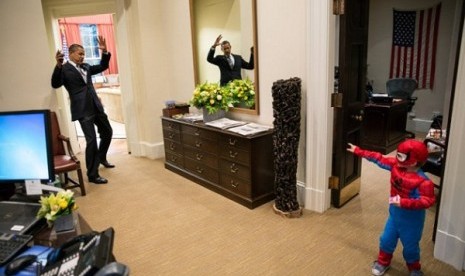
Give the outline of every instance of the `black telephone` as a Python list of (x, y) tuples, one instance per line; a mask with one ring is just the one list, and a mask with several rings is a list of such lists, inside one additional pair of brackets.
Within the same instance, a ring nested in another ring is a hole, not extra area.
[(112, 251), (114, 236), (114, 228), (109, 228), (102, 232), (93, 232), (75, 237), (50, 253), (47, 258), (47, 263), (40, 275), (54, 276), (57, 275), (93, 275), (101, 268), (107, 264), (114, 261)]

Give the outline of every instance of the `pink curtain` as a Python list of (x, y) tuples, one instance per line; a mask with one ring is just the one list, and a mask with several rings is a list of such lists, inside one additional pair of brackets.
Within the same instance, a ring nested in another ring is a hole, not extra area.
[(78, 44), (82, 44), (80, 36), (79, 28), (79, 24), (96, 24), (97, 26), (99, 35), (101, 35), (106, 39), (107, 49), (113, 55), (110, 61), (109, 68), (103, 74), (118, 74), (117, 56), (115, 44), (115, 39), (114, 35), (113, 26), (112, 15), (106, 14), (108, 15), (85, 16), (83, 17), (77, 17), (62, 19), (58, 20), (60, 29), (64, 34), (66, 41), (65, 45), (69, 46), (74, 43)]
[(117, 56), (116, 49), (114, 42), (115, 40), (113, 28), (113, 24), (109, 25), (110, 24), (101, 24), (97, 25), (98, 29), (98, 33), (104, 37), (106, 41), (108, 51), (112, 54), (112, 56), (110, 60), (109, 68), (105, 71), (105, 74), (118, 74)]
[(82, 44), (79, 29), (79, 24), (60, 23), (60, 19), (59, 22), (60, 30), (64, 33), (68, 47), (73, 44)]

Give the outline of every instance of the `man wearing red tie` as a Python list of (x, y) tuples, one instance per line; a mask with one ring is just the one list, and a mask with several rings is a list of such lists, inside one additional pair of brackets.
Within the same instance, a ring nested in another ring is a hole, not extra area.
[[(92, 75), (100, 73), (108, 68), (111, 55), (107, 50), (105, 39), (99, 35), (98, 40), (99, 49), (103, 52), (100, 64), (92, 65), (84, 63), (85, 52), (83, 47), (78, 44), (72, 44), (69, 48), (69, 61), (64, 64), (64, 55), (59, 49), (56, 53), (56, 60), (57, 62), (52, 75), (51, 82), (52, 87), (56, 89), (64, 85), (69, 94), (72, 121), (78, 120), (80, 124), (86, 140), (86, 148), (85, 155), (88, 181), (97, 184), (105, 184), (109, 181), (99, 175), (99, 165), (101, 164), (107, 168), (114, 168), (115, 166), (107, 161), (107, 153), (112, 139), (113, 131), (107, 116), (104, 111), (103, 105), (97, 95), (92, 82)], [(100, 144), (97, 146), (97, 138), (95, 130), (96, 125), (100, 136)]]

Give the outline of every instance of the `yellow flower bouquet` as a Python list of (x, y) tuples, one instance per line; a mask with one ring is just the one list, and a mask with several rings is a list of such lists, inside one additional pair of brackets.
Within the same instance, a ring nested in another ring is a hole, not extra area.
[(191, 100), (190, 99), (190, 104), (195, 107), (201, 109), (203, 108), (207, 110), (210, 115), (221, 110), (228, 111), (232, 104), (233, 101), (229, 93), (228, 89), (225, 89), (225, 87), (221, 87), (218, 83), (212, 83), (206, 82), (196, 86)]
[(47, 197), (41, 196), (39, 203), (42, 205), (37, 214), (37, 218), (45, 218), (49, 226), (51, 227), (56, 219), (61, 216), (72, 214), (72, 212), (78, 208), (77, 204), (75, 203), (74, 194), (72, 191), (68, 190), (58, 192), (57, 194), (52, 194)]
[(242, 104), (249, 108), (255, 106), (255, 97), (254, 84), (249, 78), (244, 80), (240, 79), (233, 80), (229, 82), (226, 86), (232, 96), (234, 105), (237, 106)]

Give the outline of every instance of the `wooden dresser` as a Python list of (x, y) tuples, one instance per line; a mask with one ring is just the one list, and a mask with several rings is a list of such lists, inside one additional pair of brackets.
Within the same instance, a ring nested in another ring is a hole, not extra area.
[(272, 130), (249, 137), (239, 135), (212, 127), (207, 126), (203, 123), (191, 123), (166, 117), (162, 117), (165, 154), (165, 168), (177, 173), (205, 187), (252, 209), (262, 204), (274, 199), (273, 145), (272, 140)]

